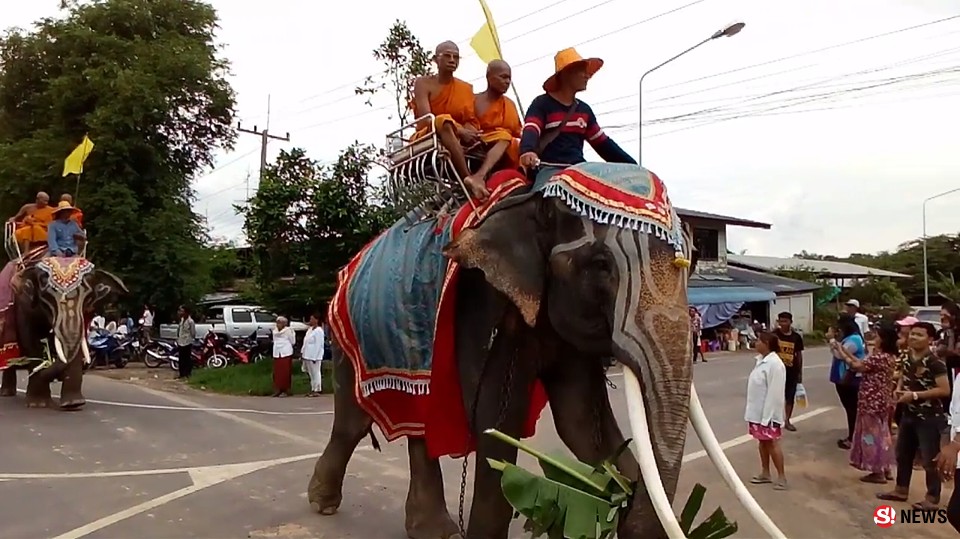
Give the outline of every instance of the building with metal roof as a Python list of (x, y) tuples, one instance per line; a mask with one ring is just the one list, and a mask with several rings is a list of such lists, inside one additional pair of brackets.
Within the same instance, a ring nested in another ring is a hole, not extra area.
[(727, 254), (727, 262), (731, 265), (763, 272), (774, 272), (780, 270), (807, 271), (815, 272), (819, 277), (839, 279), (854, 279), (872, 277), (909, 278), (909, 275), (889, 271), (845, 262), (795, 258), (786, 258), (763, 256)]

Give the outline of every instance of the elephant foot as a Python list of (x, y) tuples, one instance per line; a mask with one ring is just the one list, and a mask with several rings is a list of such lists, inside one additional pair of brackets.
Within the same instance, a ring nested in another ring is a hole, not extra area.
[(407, 517), (406, 530), (409, 539), (462, 539), (459, 528), (447, 512), (444, 509), (441, 514), (435, 516)]
[(57, 405), (51, 397), (43, 397), (37, 398), (28, 396), (26, 404), (28, 408), (53, 408)]
[(322, 487), (319, 485), (308, 490), (308, 497), (311, 509), (317, 513), (327, 516), (337, 513), (339, 507), (342, 501), (342, 493), (324, 493)]
[(59, 406), (62, 411), (77, 411), (83, 408), (86, 403), (84, 396), (70, 397), (65, 397), (61, 396)]
[(12, 397), (16, 396), (16, 387), (0, 387), (0, 397)]

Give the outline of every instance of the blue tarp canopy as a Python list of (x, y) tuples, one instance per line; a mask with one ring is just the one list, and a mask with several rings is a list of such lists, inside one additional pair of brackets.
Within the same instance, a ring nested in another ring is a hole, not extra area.
[(763, 289), (749, 286), (721, 286), (717, 287), (690, 287), (687, 292), (689, 305), (700, 305), (753, 302), (775, 300), (776, 293)]

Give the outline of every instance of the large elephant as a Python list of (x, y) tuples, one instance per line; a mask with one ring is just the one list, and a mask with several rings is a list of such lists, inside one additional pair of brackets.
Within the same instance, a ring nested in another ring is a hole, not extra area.
[[(26, 390), (27, 405), (31, 407), (50, 407), (54, 405), (49, 385), (55, 380), (62, 380), (59, 405), (62, 410), (78, 410), (84, 406), (85, 400), (82, 391), (83, 363), (91, 361), (87, 341), (87, 323), (99, 306), (129, 291), (119, 278), (103, 270), (95, 269), (93, 264), (81, 257), (68, 258), (39, 258), (26, 261), (23, 268), (8, 267), (4, 272), (6, 278), (12, 272), (11, 280), (1, 284), (12, 289), (12, 306), (8, 305), (4, 308), (12, 310), (1, 318), (3, 324), (15, 324), (15, 332), (0, 331), (4, 335), (15, 338), (21, 357), (34, 360), (9, 367), (2, 372), (1, 396), (14, 396), (16, 392), (16, 368), (29, 369), (31, 373)], [(46, 354), (45, 349), (49, 351), (52, 361), (34, 372)]]

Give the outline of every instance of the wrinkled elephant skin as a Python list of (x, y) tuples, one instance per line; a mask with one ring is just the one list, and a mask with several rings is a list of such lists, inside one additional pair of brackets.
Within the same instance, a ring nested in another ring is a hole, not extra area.
[[(48, 342), (53, 364), (30, 375), (26, 391), (27, 407), (46, 408), (55, 406), (50, 390), (50, 384), (56, 380), (62, 381), (59, 403), (60, 410), (73, 411), (82, 409), (86, 402), (82, 392), (83, 363), (90, 357), (87, 342), (87, 321), (99, 306), (128, 291), (120, 279), (103, 270), (93, 270), (83, 275), (75, 286), (63, 290), (51, 285), (50, 275), (35, 264), (28, 264), (14, 282), (14, 307), (16, 311), (17, 339), (23, 357), (36, 358), (44, 357), (44, 342)], [(13, 395), (16, 391), (16, 373), (13, 367), (2, 371), (1, 395)], [(21, 367), (32, 371), (36, 364)]]
[[(675, 495), (685, 439), (691, 379), (689, 321), (686, 312), (686, 271), (674, 264), (675, 249), (654, 235), (591, 222), (555, 199), (532, 193), (507, 198), (478, 227), (466, 230), (444, 250), (446, 255), (462, 265), (457, 287), (456, 354), (464, 402), (477, 443), (473, 492), (467, 538), (506, 539), (513, 512), (500, 491), (500, 474), (489, 467), (486, 458), (516, 462), (516, 450), (481, 433), (492, 427), (519, 438), (527, 411), (531, 383), (538, 377), (546, 390), (558, 434), (575, 456), (584, 462), (597, 463), (612, 454), (625, 440), (612, 411), (606, 387), (605, 368), (612, 357), (634, 372), (642, 383), (654, 451), (670, 500)], [(342, 501), (342, 480), (353, 451), (370, 430), (372, 420), (355, 401), (353, 368), (334, 342), (337, 383), (333, 431), (308, 486), (309, 501), (316, 512), (333, 514)], [(455, 537), (459, 529), (447, 512), (439, 461), (427, 458), (422, 439), (408, 439), (411, 476), (406, 509), (406, 531), (411, 538)], [(617, 535), (622, 539), (663, 536), (663, 531), (641, 486)], [(620, 456), (619, 468), (629, 478), (639, 480), (639, 467), (629, 451)]]

